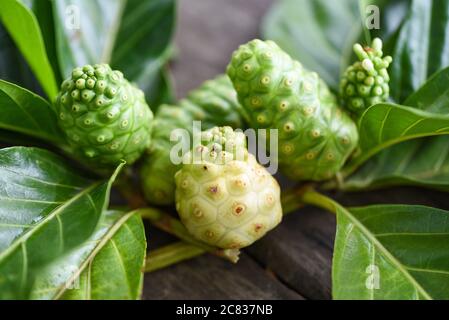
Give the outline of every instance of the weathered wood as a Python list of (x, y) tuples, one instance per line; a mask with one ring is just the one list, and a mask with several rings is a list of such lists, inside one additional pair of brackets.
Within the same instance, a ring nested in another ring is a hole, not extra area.
[(180, 299), (184, 300), (195, 299), (303, 299), (303, 297), (286, 287), (269, 273), (260, 267), (255, 261), (243, 253), (241, 259), (236, 266), (224, 260), (209, 255), (199, 257), (181, 264), (172, 266), (168, 268), (154, 272), (145, 277), (143, 299)]
[(271, 270), (289, 287), (309, 299), (329, 299), (331, 295), (331, 265), (333, 242), (335, 231), (335, 215), (312, 207), (306, 207), (286, 217), (280, 226), (248, 249), (249, 254)]
[(187, 92), (195, 88), (204, 81), (224, 72), (233, 51), (240, 45), (258, 36), (260, 21), (274, 0), (179, 0), (178, 17), (178, 27), (175, 39), (178, 54), (171, 68), (176, 86), (177, 95), (180, 99), (185, 96)]

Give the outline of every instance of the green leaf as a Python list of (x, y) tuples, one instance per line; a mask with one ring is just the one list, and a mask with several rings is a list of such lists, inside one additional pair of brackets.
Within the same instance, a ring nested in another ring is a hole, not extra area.
[(430, 30), (430, 25), (432, 1), (424, 0), (413, 0), (407, 17), (398, 35), (394, 50), (392, 53), (394, 60), (390, 68), (391, 79), (390, 83), (391, 93), (391, 97), (396, 101), (402, 101), (424, 83), (428, 75), (428, 55), (430, 40), (429, 34)]
[(81, 245), (92, 236), (108, 204), (111, 185), (123, 165), (120, 166), (108, 181), (93, 182), (79, 176), (78, 171), (67, 166), (66, 161), (45, 150), (33, 148), (15, 147), (0, 150), (0, 227), (0, 299), (24, 299), (28, 298), (36, 278), (42, 268)]
[(54, 7), (56, 36), (57, 44), (57, 51), (59, 62), (64, 79), (69, 76), (73, 68), (87, 64), (103, 63), (109, 63), (116, 38), (117, 31), (120, 26), (123, 11), (125, 5), (125, 1), (119, 0), (61, 0), (57, 1), (53, 1)]
[(0, 21), (0, 79), (15, 83), (29, 90), (38, 94), (44, 94), (37, 80), (11, 38), (3, 26)]
[[(449, 189), (449, 136), (437, 137), (404, 142), (389, 148), (374, 157), (357, 171), (345, 179), (341, 187), (346, 190), (357, 190), (369, 188), (377, 188), (396, 185), (413, 185), (430, 187), (445, 190)], [(405, 103), (410, 106), (433, 113), (436, 116), (448, 114), (449, 106), (448, 102), (449, 89), (446, 84), (449, 79), (449, 68), (445, 68), (430, 78), (423, 87), (408, 98)], [(351, 173), (361, 162), (357, 163), (357, 158), (356, 160), (343, 170)]]
[(355, 156), (344, 171), (347, 174), (354, 170), (367, 160), (382, 150), (404, 141), (423, 137), (449, 134), (449, 116), (427, 112), (414, 108), (392, 104), (378, 104), (372, 106), (366, 110), (360, 118), (358, 126), (360, 138), (358, 156)]
[(61, 75), (58, 62), (56, 50), (56, 43), (54, 23), (53, 14), (53, 7), (52, 0), (32, 0), (31, 8), (33, 11), (38, 21), (43, 37), (46, 49), (47, 55), (53, 70), (57, 83), (61, 83), (62, 81)]
[(150, 1), (132, 0), (128, 0), (124, 10), (121, 24), (116, 39), (111, 62), (112, 67), (123, 71), (130, 80), (136, 82), (142, 90), (144, 90), (150, 103), (155, 102), (152, 96), (157, 95), (157, 92), (151, 90), (155, 82), (160, 80), (160, 71), (163, 67), (170, 56), (172, 51), (170, 46), (175, 28), (176, 9), (175, 0), (154, 0)]
[(337, 205), (337, 231), (334, 250), (333, 265), (333, 299), (449, 299), (449, 212), (443, 210), (421, 206), (391, 205), (382, 205), (347, 210)]
[(53, 71), (47, 56), (45, 46), (40, 28), (37, 20), (33, 12), (18, 0), (0, 0), (0, 6), (2, 9), (0, 12), (0, 18), (13, 39), (30, 66), (43, 88), (49, 98), (52, 99), (56, 98), (58, 88)]
[(276, 42), (294, 58), (298, 60), (308, 68), (318, 73), (334, 90), (338, 90), (339, 79), (341, 71), (341, 57), (351, 50), (352, 45), (359, 36), (361, 31), (361, 24), (358, 0), (349, 0), (339, 1), (338, 5), (326, 0), (285, 0), (276, 2), (263, 21), (262, 30), (263, 37)]
[(49, 103), (39, 96), (27, 90), (13, 84), (0, 80), (0, 128), (19, 133), (28, 135), (61, 146), (65, 144), (64, 137), (57, 124), (56, 116), (52, 108)]
[(40, 272), (31, 294), (31, 299), (74, 299), (78, 300), (131, 299), (138, 299), (141, 293), (143, 278), (143, 267), (146, 251), (145, 232), (141, 218), (132, 212), (128, 213), (113, 211), (109, 211), (104, 214), (101, 221), (92, 237), (87, 241), (67, 255), (63, 256)]

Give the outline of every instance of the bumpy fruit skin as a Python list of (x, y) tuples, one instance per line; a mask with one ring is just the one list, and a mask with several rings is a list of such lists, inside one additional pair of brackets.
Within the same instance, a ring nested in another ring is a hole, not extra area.
[(123, 159), (130, 165), (150, 146), (153, 115), (144, 98), (144, 93), (126, 80), (120, 71), (113, 71), (108, 64), (99, 64), (93, 66), (87, 65), (81, 68), (75, 68), (71, 76), (62, 83), (61, 90), (57, 98), (56, 107), (58, 115), (58, 123), (66, 135), (67, 139), (75, 154), (84, 160), (98, 168), (106, 168), (115, 166)]
[(271, 41), (254, 40), (242, 46), (233, 53), (231, 62), (228, 66), (227, 72), (238, 94), (238, 98), (253, 128), (278, 129), (279, 166), (282, 172), (291, 179), (296, 181), (309, 180), (319, 181), (332, 178), (341, 168), (358, 143), (358, 132), (355, 124), (350, 117), (337, 107), (336, 99), (316, 73), (306, 70), (299, 62), (294, 60), (275, 43)]
[(373, 40), (371, 47), (363, 47), (359, 44), (354, 44), (354, 50), (359, 60), (349, 67), (345, 72), (340, 83), (340, 97), (342, 105), (348, 110), (354, 114), (359, 115), (371, 105), (387, 101), (389, 96), (389, 84), (390, 78), (387, 70), (393, 59), (389, 56), (383, 57), (382, 46), (382, 41), (378, 38)]
[[(208, 138), (219, 142), (214, 144), (202, 143), (185, 156), (185, 163), (175, 176), (176, 184), (176, 207), (182, 221), (190, 233), (197, 239), (211, 245), (226, 249), (234, 249), (246, 247), (260, 238), (280, 223), (282, 218), (282, 211), (280, 199), (280, 188), (275, 179), (268, 173), (264, 167), (260, 166), (252, 155), (247, 152), (244, 134), (235, 132), (229, 127), (219, 128), (215, 127), (203, 133)], [(223, 146), (231, 141), (234, 146), (232, 152), (224, 151)], [(195, 155), (198, 159), (192, 162)]]
[(150, 203), (160, 205), (168, 205), (174, 203), (175, 184), (174, 175), (179, 169), (179, 165), (174, 165), (170, 159), (170, 151), (174, 143), (169, 140), (172, 130), (180, 128), (188, 130), (191, 134), (193, 121), (201, 121), (203, 131), (215, 126), (230, 126), (234, 128), (239, 128), (243, 126), (243, 122), (240, 112), (241, 108), (237, 100), (236, 93), (227, 75), (222, 75), (207, 81), (197, 89), (191, 92), (186, 99), (181, 100), (178, 106), (166, 105), (160, 106), (156, 114), (152, 136), (153, 146), (144, 160), (141, 170), (142, 187), (146, 198)]

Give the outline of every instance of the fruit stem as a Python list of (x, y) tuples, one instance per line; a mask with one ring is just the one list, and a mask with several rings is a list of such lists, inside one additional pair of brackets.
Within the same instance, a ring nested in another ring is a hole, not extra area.
[(340, 205), (332, 199), (320, 193), (319, 193), (312, 189), (307, 190), (309, 191), (304, 192), (301, 196), (301, 201), (305, 204), (314, 206), (328, 211), (335, 214), (337, 213), (338, 208), (341, 208), (341, 205)]
[(174, 218), (170, 215), (158, 209), (147, 207), (149, 208), (143, 208), (136, 210), (138, 214), (140, 214), (142, 218), (147, 219), (154, 225), (160, 229), (175, 236), (184, 241), (201, 249), (219, 257), (224, 258), (234, 263), (238, 262), (240, 251), (236, 249), (220, 249), (216, 247), (210, 246), (195, 239), (190, 235), (188, 231), (184, 226), (178, 219)]
[(198, 256), (204, 254), (206, 251), (199, 247), (182, 241), (180, 241), (160, 248), (150, 252), (146, 259), (145, 265), (144, 272), (152, 272), (172, 265)]

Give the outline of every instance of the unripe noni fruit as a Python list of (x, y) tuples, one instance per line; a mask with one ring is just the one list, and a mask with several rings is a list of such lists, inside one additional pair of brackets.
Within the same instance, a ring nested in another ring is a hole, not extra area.
[(389, 84), (390, 78), (387, 70), (393, 59), (389, 56), (383, 57), (382, 46), (382, 42), (378, 37), (372, 41), (371, 47), (363, 47), (359, 44), (354, 44), (354, 51), (359, 60), (347, 68), (341, 80), (340, 87), (340, 97), (342, 105), (348, 110), (354, 114), (359, 115), (365, 110), (372, 105), (387, 101), (389, 94)]
[(265, 168), (259, 165), (253, 155), (249, 154), (246, 148), (246, 136), (240, 132), (235, 132), (229, 127), (216, 127), (202, 133), (202, 143), (194, 147), (184, 158), (184, 163), (175, 176), (176, 184), (176, 207), (182, 221), (190, 233), (197, 239), (217, 247), (228, 249), (242, 248), (251, 244), (279, 224), (282, 218), (282, 211), (280, 199), (280, 189), (276, 180), (269, 174)]
[(145, 100), (144, 93), (125, 79), (120, 71), (113, 71), (108, 64), (99, 64), (93, 66), (87, 65), (81, 68), (76, 68), (72, 71), (72, 75), (62, 83), (61, 90), (57, 98), (56, 106), (59, 125), (65, 133), (68, 141), (74, 153), (82, 159), (98, 168), (106, 168), (115, 166), (123, 159), (129, 164), (137, 160), (150, 144), (153, 115)]
[(189, 93), (187, 98), (181, 100), (177, 106), (165, 105), (160, 106), (156, 114), (152, 136), (153, 142), (148, 154), (144, 159), (141, 171), (142, 188), (146, 198), (150, 203), (160, 205), (168, 205), (174, 203), (175, 184), (174, 175), (179, 169), (179, 165), (174, 164), (170, 159), (170, 150), (176, 142), (170, 142), (170, 135), (174, 129), (185, 129), (192, 135), (193, 121), (201, 121), (202, 129), (205, 130), (215, 126), (230, 126), (234, 128), (240, 128), (244, 125), (240, 112), (241, 108), (230, 80), (226, 75), (222, 75), (212, 80), (208, 80), (198, 88)]
[(237, 92), (239, 100), (253, 128), (262, 129), (278, 129), (279, 163), (281, 171), (288, 177), (296, 181), (305, 180), (321, 181), (332, 178), (341, 168), (358, 143), (358, 134), (356, 126), (350, 117), (337, 107), (336, 99), (316, 73), (306, 70), (299, 62), (294, 60), (275, 43), (271, 41), (254, 40), (242, 46), (233, 53), (231, 62), (228, 66), (227, 72)]

